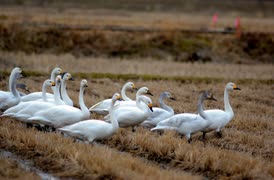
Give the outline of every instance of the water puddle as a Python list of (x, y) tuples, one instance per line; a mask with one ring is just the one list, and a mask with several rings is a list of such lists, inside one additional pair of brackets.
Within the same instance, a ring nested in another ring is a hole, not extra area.
[(46, 173), (33, 166), (33, 162), (30, 160), (21, 159), (20, 157), (8, 151), (2, 150), (0, 148), (0, 156), (10, 159), (16, 162), (20, 167), (29, 172), (32, 172), (38, 175), (43, 180), (59, 180), (59, 178), (52, 175), (48, 173)]

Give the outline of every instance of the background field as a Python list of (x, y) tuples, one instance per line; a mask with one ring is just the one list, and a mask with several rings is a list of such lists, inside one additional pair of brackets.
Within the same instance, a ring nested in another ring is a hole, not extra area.
[[(166, 132), (161, 136), (139, 126), (135, 133), (129, 129), (121, 129), (112, 137), (93, 145), (77, 143), (54, 132), (41, 132), (35, 129), (27, 128), (24, 124), (9, 118), (0, 118), (0, 178), (37, 179), (37, 174), (23, 168), (15, 161), (4, 156), (1, 152), (6, 151), (13, 153), (20, 159), (31, 160), (33, 166), (56, 177), (78, 179), (250, 179), (274, 179), (274, 123), (273, 118), (274, 92), (274, 40), (273, 1), (242, 1), (235, 3), (228, 1), (221, 3), (214, 1), (177, 1), (173, 0), (145, 3), (141, 0), (131, 1), (79, 1), (78, 5), (70, 1), (23, 1), (0, 1), (0, 90), (7, 90), (8, 76), (13, 67), (17, 66), (22, 68), (25, 77), (19, 81), (26, 83), (32, 92), (39, 91), (44, 80), (49, 77), (51, 70), (55, 67), (60, 67), (74, 76), (75, 81), (68, 83), (68, 93), (78, 108), (79, 81), (85, 77), (89, 84), (85, 94), (85, 102), (88, 107), (119, 92), (124, 83), (131, 81), (138, 87), (146, 86), (155, 94), (151, 98), (154, 105), (158, 106), (158, 98), (161, 92), (168, 91), (178, 100), (165, 102), (178, 113), (189, 112), (197, 113), (196, 106), (200, 90), (210, 90), (218, 100), (217, 102), (205, 102), (205, 109), (223, 108), (223, 93), (226, 83), (234, 82), (243, 90), (230, 93), (230, 101), (236, 117), (223, 129), (223, 138), (219, 138), (213, 133), (207, 133), (207, 141), (201, 141), (199, 133), (194, 136), (191, 144), (174, 132)], [(242, 37), (237, 37), (233, 29), (236, 16), (242, 16)], [(220, 20), (215, 28), (211, 26), (211, 17), (214, 12), (219, 12)], [(103, 117), (92, 114), (91, 118), (103, 119)], [(135, 98), (134, 92), (128, 92), (129, 97)], [(232, 31), (224, 31), (226, 27), (232, 27)], [(247, 10), (243, 4), (249, 4)]]

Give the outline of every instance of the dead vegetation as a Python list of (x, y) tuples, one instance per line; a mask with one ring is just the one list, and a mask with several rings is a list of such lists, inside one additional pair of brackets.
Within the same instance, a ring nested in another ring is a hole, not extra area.
[[(26, 11), (21, 11), (19, 7), (1, 7), (0, 22), (0, 90), (6, 90), (9, 71), (16, 66), (21, 67), (26, 78), (19, 80), (26, 84), (32, 92), (41, 91), (42, 82), (49, 77), (50, 71), (57, 66), (72, 74), (76, 80), (67, 84), (69, 95), (78, 108), (79, 81), (83, 78), (88, 79), (89, 86), (84, 96), (87, 107), (109, 97), (115, 92), (119, 92), (126, 81), (133, 81), (137, 87), (147, 86), (155, 94), (151, 98), (155, 106), (158, 106), (158, 98), (161, 92), (169, 91), (178, 101), (166, 101), (177, 113), (190, 112), (195, 113), (198, 95), (201, 90), (210, 90), (218, 100), (217, 102), (205, 102), (205, 109), (223, 109), (223, 93), (225, 84), (231, 81), (236, 83), (242, 90), (230, 94), (230, 101), (236, 117), (223, 129), (223, 138), (217, 138), (213, 132), (207, 134), (207, 141), (201, 141), (199, 133), (194, 136), (191, 144), (174, 132), (168, 131), (161, 136), (139, 126), (134, 134), (130, 129), (121, 129), (113, 136), (94, 145), (78, 143), (55, 132), (42, 132), (35, 129), (26, 128), (24, 124), (9, 118), (0, 118), (0, 149), (10, 151), (24, 159), (31, 159), (36, 167), (61, 178), (86, 179), (226, 179), (274, 179), (274, 160), (273, 83), (273, 32), (273, 19), (245, 18), (245, 32), (240, 40), (233, 35), (185, 33), (176, 30), (181, 29), (192, 30), (207, 26), (210, 18), (199, 14), (189, 21), (192, 15), (135, 12), (121, 11), (74, 9), (25, 7)], [(32, 174), (21, 171), (15, 163), (0, 157), (0, 178), (36, 179)], [(153, 32), (124, 32), (103, 30), (99, 27), (115, 27), (143, 28), (150, 29), (156, 28), (162, 30)], [(62, 29), (61, 27), (76, 27), (95, 26), (101, 30)], [(233, 19), (226, 18), (216, 28), (222, 28), (233, 23)], [(202, 63), (201, 54), (212, 62)], [(103, 119), (98, 115), (90, 114), (92, 118)], [(136, 93), (128, 92), (129, 97), (134, 98)], [(38, 24), (38, 26), (28, 26), (31, 24)], [(255, 33), (257, 30), (264, 33)]]
[[(33, 129), (27, 129), (22, 124), (7, 118), (2, 118), (0, 128), (1, 147), (21, 155), (25, 158), (34, 160), (37, 166), (48, 172), (60, 177), (71, 177), (85, 179), (106, 177), (116, 179), (127, 179), (134, 174), (135, 178), (160, 178), (164, 179), (191, 178), (181, 171), (213, 179), (231, 178), (240, 179), (273, 179), (274, 144), (272, 131), (274, 127), (272, 111), (273, 106), (271, 85), (258, 82), (238, 84), (242, 91), (231, 93), (230, 100), (236, 116), (224, 130), (224, 137), (219, 139), (213, 133), (209, 133), (205, 142), (200, 141), (199, 134), (193, 136), (193, 144), (188, 144), (184, 138), (182, 140), (175, 132), (167, 132), (161, 136), (146, 129), (139, 127), (136, 132), (132, 134), (131, 129), (121, 129), (113, 137), (98, 143), (105, 145), (88, 145), (75, 143), (69, 138), (63, 138), (60, 134), (39, 132)], [(183, 83), (167, 80), (155, 81), (133, 80), (138, 87), (145, 86), (149, 87), (154, 95), (152, 98), (155, 105), (157, 105), (157, 98), (162, 91), (170, 91), (178, 100), (166, 102), (175, 108), (176, 113), (185, 112), (196, 112), (196, 102), (199, 91), (203, 89), (211, 89), (219, 102), (206, 102), (206, 109), (223, 108), (223, 90), (225, 82), (214, 82), (209, 84), (205, 82), (188, 82)], [(118, 92), (126, 80), (100, 79), (89, 79), (90, 85), (85, 95), (85, 101), (88, 107), (103, 99), (108, 98), (114, 91)], [(75, 75), (76, 82), (68, 82), (68, 93), (77, 105), (78, 97), (79, 82), (82, 77)], [(39, 90), (43, 80), (48, 76), (27, 76), (23, 81), (31, 86), (32, 91)], [(6, 88), (5, 80), (1, 80), (2, 89)], [(94, 119), (103, 117), (91, 115)], [(129, 96), (134, 97), (134, 94), (129, 92)], [(169, 170), (167, 173), (163, 168)]]

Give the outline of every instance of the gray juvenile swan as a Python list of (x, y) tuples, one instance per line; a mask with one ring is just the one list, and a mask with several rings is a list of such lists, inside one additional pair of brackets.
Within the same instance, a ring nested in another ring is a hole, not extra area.
[(174, 110), (169, 106), (165, 104), (164, 99), (168, 99), (175, 100), (175, 98), (168, 92), (164, 92), (160, 94), (159, 100), (160, 108), (156, 107), (153, 107), (153, 111), (151, 115), (140, 125), (148, 128), (155, 127), (159, 122), (168, 118), (174, 115)]
[(197, 114), (187, 113), (177, 114), (169, 118), (158, 123), (156, 127), (151, 129), (151, 131), (160, 130), (166, 130), (164, 129), (171, 130), (175, 130), (180, 134), (184, 134), (190, 144), (191, 140), (191, 135), (200, 131), (209, 126), (209, 122), (207, 117), (203, 110), (203, 104), (202, 106), (203, 101), (207, 99), (210, 100), (216, 100), (212, 95), (212, 94), (206, 91), (205, 91), (203, 92), (202, 92), (198, 101), (198, 111), (199, 115)]

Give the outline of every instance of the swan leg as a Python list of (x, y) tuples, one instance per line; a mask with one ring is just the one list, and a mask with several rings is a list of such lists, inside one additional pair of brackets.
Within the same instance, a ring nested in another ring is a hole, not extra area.
[(205, 141), (206, 139), (206, 132), (203, 132), (202, 137), (202, 141)]
[(135, 132), (136, 130), (136, 126), (132, 126), (132, 132)]
[(32, 128), (33, 126), (33, 124), (31, 123), (26, 123), (26, 127), (28, 128)]
[(222, 133), (223, 132), (219, 131), (216, 133), (219, 138), (222, 138)]
[(190, 137), (188, 140), (189, 145), (192, 141), (192, 138)]

